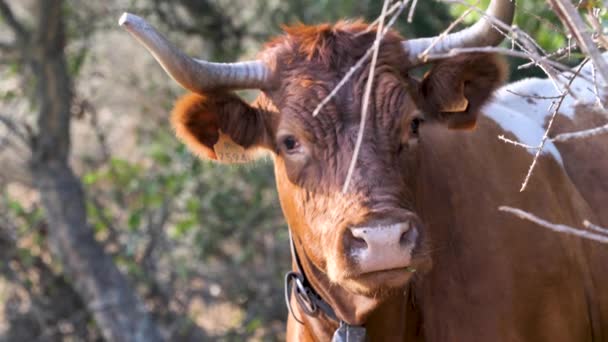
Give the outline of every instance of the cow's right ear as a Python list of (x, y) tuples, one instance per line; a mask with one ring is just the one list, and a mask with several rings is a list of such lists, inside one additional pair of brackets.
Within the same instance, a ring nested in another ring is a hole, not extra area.
[(504, 60), (499, 55), (479, 53), (473, 53), (458, 56), (437, 62), (425, 76), (418, 86), (416, 99), (418, 107), (424, 112), (429, 121), (441, 122), (454, 129), (465, 129), (474, 127), (477, 118), (481, 108), (491, 97), (493, 92), (506, 80), (508, 67)]
[(191, 93), (184, 96), (176, 102), (171, 117), (171, 122), (177, 136), (190, 150), (203, 159), (207, 159), (227, 163), (245, 163), (257, 158), (261, 151), (271, 148), (270, 127), (267, 121), (271, 119), (260, 110), (246, 103), (234, 94), (221, 92), (212, 94), (207, 96)]

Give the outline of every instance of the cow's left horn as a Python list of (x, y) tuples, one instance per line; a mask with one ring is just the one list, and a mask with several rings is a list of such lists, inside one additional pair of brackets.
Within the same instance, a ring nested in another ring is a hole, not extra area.
[(458, 32), (448, 34), (435, 43), (433, 42), (440, 37), (435, 37), (407, 40), (403, 42), (403, 46), (411, 62), (415, 64), (422, 62), (423, 56), (419, 56), (433, 44), (433, 46), (427, 54), (438, 54), (445, 53), (454, 48), (466, 48), (488, 46), (495, 46), (499, 44), (503, 41), (504, 37), (494, 26), (491, 19), (487, 19), (487, 17), (493, 17), (507, 25), (511, 25), (513, 20), (515, 5), (515, 0), (492, 0), (487, 10), (487, 14), (472, 26)]
[(185, 88), (197, 93), (201, 93), (216, 89), (264, 89), (269, 87), (272, 79), (272, 74), (269, 68), (260, 60), (234, 63), (213, 63), (192, 58), (186, 55), (171, 44), (164, 37), (142, 18), (132, 14), (124, 13), (119, 20), (119, 25), (123, 27), (135, 37), (155, 58), (172, 78)]

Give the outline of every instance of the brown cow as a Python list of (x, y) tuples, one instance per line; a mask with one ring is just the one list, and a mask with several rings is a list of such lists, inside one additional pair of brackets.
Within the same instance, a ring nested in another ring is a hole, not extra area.
[[(527, 192), (519, 193), (519, 186), (532, 158), (527, 151), (497, 141), (496, 136), (505, 132), (505, 127), (490, 114), (478, 116), (480, 109), (505, 78), (505, 65), (497, 56), (477, 54), (459, 56), (437, 62), (421, 82), (409, 75), (416, 63), (416, 56), (430, 45), (430, 39), (404, 41), (396, 32), (390, 32), (382, 39), (362, 146), (349, 189), (342, 191), (360, 125), (361, 100), (370, 65), (358, 70), (316, 117), (311, 114), (345, 74), (362, 57), (375, 39), (375, 30), (360, 22), (288, 28), (284, 34), (267, 45), (257, 61), (227, 64), (210, 63), (185, 57), (140, 18), (125, 14), (120, 22), (141, 41), (175, 80), (193, 92), (177, 102), (171, 120), (179, 138), (201, 158), (227, 162), (248, 161), (260, 152), (272, 155), (280, 201), (293, 237), (294, 253), (292, 285), (299, 289), (289, 294), (293, 312), (288, 319), (288, 341), (347, 340), (346, 330), (360, 337), (363, 329), (371, 341), (584, 341), (608, 339), (608, 247), (546, 230), (496, 210), (502, 204), (525, 209), (551, 221), (577, 226), (584, 218), (597, 222), (597, 216), (564, 169), (557, 154), (542, 154)], [(456, 47), (498, 44), (502, 38), (483, 20), (471, 28), (450, 35), (434, 48), (443, 51)], [(509, 1), (493, 1), (489, 12), (510, 24), (514, 5)], [(248, 105), (229, 90), (254, 87), (263, 90), (255, 102)], [(506, 134), (516, 139), (515, 129)]]

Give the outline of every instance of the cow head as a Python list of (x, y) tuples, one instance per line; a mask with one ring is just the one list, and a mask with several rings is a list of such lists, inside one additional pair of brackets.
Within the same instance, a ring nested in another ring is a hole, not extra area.
[[(193, 92), (178, 100), (172, 115), (172, 123), (178, 136), (190, 149), (203, 158), (224, 162), (245, 162), (262, 153), (272, 156), (281, 205), (308, 273), (321, 274), (330, 283), (357, 295), (378, 298), (404, 286), (414, 272), (427, 264), (424, 222), (418, 212), (416, 199), (417, 161), (424, 156), (419, 150), (420, 131), (428, 124), (445, 125), (447, 129), (473, 128), (480, 108), (505, 77), (505, 66), (496, 56), (484, 54), (462, 55), (436, 62), (421, 81), (410, 75), (417, 55), (431, 43), (426, 40), (405, 41), (395, 32), (388, 33), (381, 42), (360, 152), (349, 187), (343, 190), (360, 127), (363, 91), (369, 72), (369, 63), (356, 72), (315, 117), (313, 111), (372, 45), (376, 34), (374, 29), (360, 22), (343, 22), (333, 25), (287, 28), (285, 34), (266, 45), (258, 61), (229, 64), (217, 64), (190, 59), (174, 49), (139, 17), (127, 16), (123, 21), (128, 29), (147, 46), (172, 77)], [(480, 36), (480, 26), (489, 25), (483, 21), (469, 29), (447, 36), (440, 49), (450, 49), (457, 43), (467, 46), (497, 43), (501, 38)], [(248, 104), (229, 91), (237, 88), (257, 88), (263, 90), (254, 103)], [(493, 2), (494, 12), (501, 20), (511, 22), (512, 8), (499, 7)]]

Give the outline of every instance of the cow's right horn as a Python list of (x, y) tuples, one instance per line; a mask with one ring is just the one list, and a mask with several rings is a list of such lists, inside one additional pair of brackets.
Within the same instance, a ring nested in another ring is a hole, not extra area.
[[(405, 51), (408, 55), (410, 62), (417, 64), (424, 61), (424, 56), (420, 55), (432, 45), (434, 46), (428, 51), (428, 55), (446, 53), (455, 48), (465, 48), (489, 46), (495, 46), (501, 43), (504, 39), (504, 35), (496, 29), (491, 19), (486, 19), (491, 16), (507, 25), (511, 25), (513, 19), (515, 7), (515, 0), (492, 0), (484, 17), (482, 18), (472, 26), (458, 32), (448, 34), (443, 37), (432, 37), (407, 40), (402, 43)], [(438, 38), (439, 41), (435, 42)]]
[(168, 74), (184, 88), (197, 93), (202, 93), (217, 89), (263, 89), (268, 88), (272, 80), (272, 74), (269, 68), (260, 60), (232, 63), (214, 63), (192, 58), (186, 55), (170, 43), (157, 31), (142, 18), (132, 14), (124, 13), (119, 20), (119, 25), (123, 27), (135, 37), (154, 57)]

